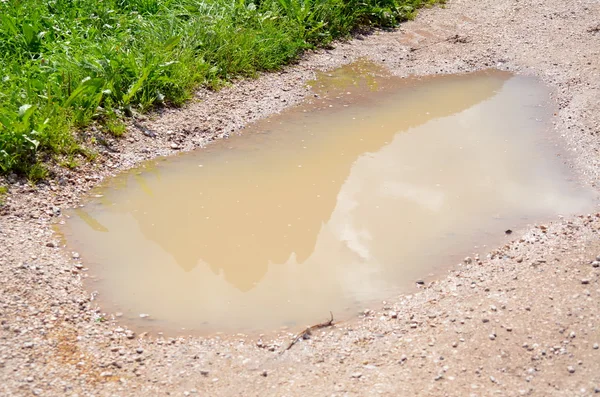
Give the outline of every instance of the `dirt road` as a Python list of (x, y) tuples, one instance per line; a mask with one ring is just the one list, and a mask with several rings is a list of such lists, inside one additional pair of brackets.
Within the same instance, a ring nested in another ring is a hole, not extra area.
[(0, 395), (84, 396), (183, 395), (268, 395), (287, 396), (330, 395), (449, 396), (528, 395), (587, 396), (600, 392), (600, 262), (594, 262), (600, 253), (600, 216), (595, 214), (555, 221), (513, 233), (502, 247), (454, 266), (448, 275), (425, 286), (415, 294), (398, 297), (352, 321), (315, 331), (311, 339), (302, 340), (281, 354), (292, 338), (286, 331), (263, 340), (244, 336), (163, 338), (132, 333), (110, 313), (103, 314), (81, 283), (86, 274), (85, 258), (74, 258), (62, 245), (50, 226), (62, 220), (61, 210), (76, 205), (82, 194), (110, 174), (134, 165), (141, 160), (201, 146), (211, 140), (232, 133), (247, 123), (301, 101), (309, 92), (304, 83), (313, 77), (315, 70), (329, 69), (365, 56), (400, 76), (463, 72), (492, 67), (537, 76), (552, 88), (557, 107), (552, 135), (570, 153), (565, 160), (586, 185), (597, 190), (600, 162), (600, 2), (593, 0), (450, 0), (446, 7), (423, 11), (416, 21), (405, 24), (396, 32), (379, 32), (309, 55), (283, 72), (241, 82), (218, 93), (199, 92), (198, 101), (181, 110), (171, 110), (151, 119), (139, 120), (140, 125), (157, 133), (153, 139), (133, 125), (124, 141), (108, 141), (97, 162), (76, 171), (59, 170), (52, 181), (33, 187), (12, 177), (2, 181), (10, 190), (0, 216)]

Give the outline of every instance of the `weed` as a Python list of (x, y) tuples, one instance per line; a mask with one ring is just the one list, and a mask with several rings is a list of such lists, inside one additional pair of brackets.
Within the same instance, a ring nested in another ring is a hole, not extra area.
[(116, 118), (111, 118), (106, 121), (105, 124), (107, 131), (112, 135), (116, 137), (120, 137), (123, 136), (126, 131), (126, 127), (124, 123), (120, 120)]
[(39, 181), (44, 179), (48, 176), (48, 172), (46, 168), (41, 163), (37, 162), (30, 165), (27, 169), (27, 177), (30, 183), (34, 184)]
[(97, 121), (104, 122), (109, 133), (117, 137), (124, 133), (123, 125), (112, 116), (132, 110), (146, 111), (158, 105), (179, 106), (189, 99), (194, 89), (201, 85), (214, 89), (239, 76), (254, 76), (257, 72), (275, 70), (294, 59), (305, 49), (326, 45), (336, 38), (347, 36), (357, 27), (391, 27), (414, 16), (419, 7), (431, 4), (436, 0), (126, 0), (1, 0), (0, 5), (0, 173), (17, 172), (28, 175), (33, 179), (43, 177), (40, 154), (49, 159), (76, 153), (80, 149), (73, 131)]
[(5, 197), (8, 193), (8, 188), (4, 186), (0, 186), (0, 207), (2, 207), (4, 205)]
[(79, 162), (72, 156), (68, 156), (68, 157), (59, 161), (59, 165), (66, 168), (70, 169), (74, 169), (78, 167), (79, 166)]

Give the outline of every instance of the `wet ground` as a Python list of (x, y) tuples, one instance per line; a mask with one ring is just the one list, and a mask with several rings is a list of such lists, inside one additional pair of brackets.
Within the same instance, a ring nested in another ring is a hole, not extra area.
[(210, 145), (205, 150), (148, 163), (104, 183), (92, 193), (92, 200), (74, 212), (65, 229), (68, 246), (82, 254), (96, 279), (89, 286), (98, 292), (103, 310), (123, 313), (128, 323), (139, 330), (201, 332), (269, 332), (284, 326), (294, 329), (318, 322), (333, 311), (337, 319), (347, 319), (401, 292), (411, 291), (416, 282), (448, 268), (443, 263), (457, 262), (477, 246), (501, 244), (508, 229), (519, 228), (535, 220), (581, 212), (591, 208), (591, 195), (568, 180), (571, 176), (545, 134), (553, 111), (546, 88), (533, 78), (517, 77), (505, 72), (489, 71), (463, 75), (404, 79), (388, 75), (383, 68), (363, 61), (321, 75), (311, 84), (318, 98), (247, 127), (242, 134)]
[(137, 123), (157, 133), (150, 137), (132, 125), (123, 139), (108, 139), (90, 148), (99, 154), (93, 163), (82, 162), (77, 169), (58, 168), (51, 179), (33, 186), (15, 177), (3, 178), (0, 183), (8, 188), (0, 214), (0, 394), (10, 396), (158, 396), (162, 395), (285, 396), (591, 396), (600, 393), (600, 278), (600, 214), (582, 214), (533, 223), (514, 230), (502, 245), (482, 247), (459, 263), (445, 260), (449, 273), (431, 278), (413, 294), (399, 293), (360, 316), (314, 332), (285, 352), (295, 333), (285, 331), (261, 337), (240, 335), (167, 337), (133, 332), (117, 313), (103, 310), (89, 288), (87, 258), (74, 256), (52, 229), (101, 180), (153, 158), (204, 146), (209, 141), (225, 137), (249, 123), (278, 112), (313, 95), (304, 85), (319, 71), (327, 72), (364, 56), (390, 70), (396, 76), (452, 74), (495, 68), (538, 78), (549, 88), (552, 103), (556, 107), (546, 139), (559, 147), (560, 160), (597, 194), (600, 177), (600, 79), (600, 48), (598, 19), (600, 4), (595, 0), (570, 1), (448, 0), (445, 7), (426, 10), (394, 32), (376, 32), (305, 56), (297, 65), (253, 80), (243, 80), (219, 92), (199, 91), (196, 101), (181, 109), (164, 109), (158, 114), (137, 118)]

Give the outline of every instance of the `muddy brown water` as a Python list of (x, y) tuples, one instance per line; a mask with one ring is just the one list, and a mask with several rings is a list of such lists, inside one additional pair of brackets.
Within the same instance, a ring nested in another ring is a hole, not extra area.
[(71, 217), (63, 229), (69, 248), (80, 252), (94, 279), (88, 286), (98, 291), (101, 305), (106, 311), (121, 312), (128, 323), (143, 329), (242, 332), (304, 326), (327, 319), (331, 310), (339, 318), (346, 318), (369, 305), (413, 288), (416, 281), (447, 267), (480, 244), (502, 244), (505, 229), (516, 229), (534, 221), (585, 211), (592, 200), (571, 178), (548, 134), (553, 109), (547, 89), (534, 79), (493, 71), (455, 76), (403, 79), (390, 76), (373, 65), (359, 63), (322, 75), (312, 84), (316, 94), (312, 101), (246, 128), (241, 135), (214, 143), (202, 150), (148, 163), (105, 182)]

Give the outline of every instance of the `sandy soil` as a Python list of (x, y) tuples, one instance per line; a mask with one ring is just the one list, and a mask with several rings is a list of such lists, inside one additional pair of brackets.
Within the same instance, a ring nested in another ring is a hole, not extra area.
[[(82, 194), (103, 178), (145, 159), (196, 148), (235, 131), (247, 123), (301, 101), (309, 92), (304, 83), (314, 76), (314, 71), (329, 69), (364, 56), (382, 64), (399, 76), (463, 72), (492, 67), (537, 76), (551, 87), (558, 107), (553, 134), (569, 154), (565, 159), (584, 183), (597, 190), (600, 165), (600, 3), (596, 0), (450, 0), (446, 8), (427, 10), (395, 32), (379, 32), (336, 45), (336, 49), (307, 54), (297, 65), (252, 81), (243, 81), (218, 93), (198, 92), (198, 101), (182, 110), (168, 110), (149, 119), (141, 117), (124, 140), (104, 142), (98, 162), (75, 171), (58, 170), (53, 179), (33, 187), (11, 176), (0, 182), (11, 190), (0, 213), (0, 395), (92, 396), (167, 395), (391, 395), (473, 396), (553, 395), (568, 396), (600, 394), (600, 269), (595, 257), (600, 254), (600, 213), (558, 220), (513, 233), (502, 247), (454, 266), (448, 275), (423, 286), (417, 293), (397, 297), (351, 321), (315, 331), (312, 337), (281, 353), (292, 336), (286, 332), (260, 339), (245, 336), (164, 338), (132, 333), (110, 313), (103, 314), (81, 283), (86, 274), (85, 259), (71, 257), (51, 228), (62, 217), (61, 210), (76, 205)], [(145, 136), (143, 129), (153, 130), (157, 137)]]

